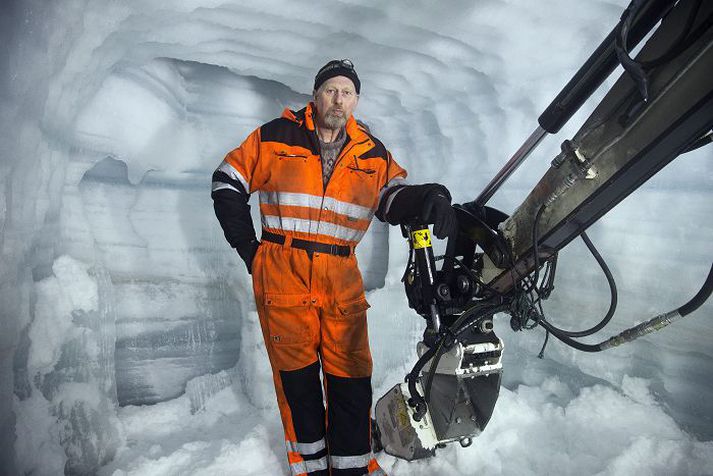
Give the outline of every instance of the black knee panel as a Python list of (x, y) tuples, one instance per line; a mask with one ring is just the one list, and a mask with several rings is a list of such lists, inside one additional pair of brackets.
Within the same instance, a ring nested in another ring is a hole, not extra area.
[(328, 422), (329, 426), (328, 435), (328, 442), (331, 455), (343, 456), (350, 455), (362, 455), (371, 452), (370, 429), (370, 412), (372, 401), (371, 377), (352, 378), (340, 377), (325, 373), (327, 394)]
[(280, 371), (280, 376), (285, 396), (289, 405), (296, 434), (298, 441), (307, 443), (322, 439), (325, 434), (325, 412), (322, 389), (319, 375), (320, 371), (320, 365), (318, 361), (304, 368), (292, 371)]

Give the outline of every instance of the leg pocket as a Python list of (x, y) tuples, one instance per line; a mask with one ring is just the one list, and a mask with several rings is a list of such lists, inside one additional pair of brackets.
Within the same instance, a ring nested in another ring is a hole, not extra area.
[(310, 308), (309, 294), (268, 294), (264, 295), (264, 306), (266, 314), (270, 344), (276, 346), (304, 344), (310, 342), (317, 333), (318, 323), (316, 313)]
[(368, 333), (366, 315), (366, 311), (370, 306), (364, 296), (355, 300), (337, 304), (335, 312), (329, 313), (325, 316), (323, 328), (323, 337), (328, 345), (336, 352), (355, 352), (364, 350), (368, 350)]
[(325, 372), (340, 377), (367, 377), (371, 375), (372, 363), (369, 345), (366, 312), (369, 305), (363, 295), (358, 299), (339, 303), (328, 313), (323, 313), (322, 324), (322, 342), (321, 347), (323, 359), (323, 367)]

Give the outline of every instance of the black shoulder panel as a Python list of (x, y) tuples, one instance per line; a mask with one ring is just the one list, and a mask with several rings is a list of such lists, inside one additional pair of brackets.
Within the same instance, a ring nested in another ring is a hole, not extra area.
[(358, 157), (360, 159), (378, 158), (382, 158), (386, 161), (388, 161), (388, 153), (386, 148), (382, 142), (374, 136), (369, 133), (367, 134), (375, 144), (375, 146)]
[(299, 123), (304, 123), (306, 114), (306, 107), (303, 108), (297, 111), (291, 111)]
[(289, 119), (283, 118), (278, 118), (263, 125), (260, 130), (261, 142), (277, 142), (282, 143), (288, 146), (299, 146), (310, 150), (314, 154), (319, 154), (318, 150), (310, 139), (308, 130), (299, 124)]

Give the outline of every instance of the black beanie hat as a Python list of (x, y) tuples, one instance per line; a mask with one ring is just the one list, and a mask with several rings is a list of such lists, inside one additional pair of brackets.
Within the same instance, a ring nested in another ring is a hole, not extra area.
[(338, 76), (344, 76), (350, 79), (354, 84), (357, 95), (360, 94), (360, 81), (352, 63), (349, 59), (343, 59), (341, 60), (334, 60), (330, 61), (319, 70), (315, 78), (314, 87), (315, 92), (326, 81), (331, 78)]

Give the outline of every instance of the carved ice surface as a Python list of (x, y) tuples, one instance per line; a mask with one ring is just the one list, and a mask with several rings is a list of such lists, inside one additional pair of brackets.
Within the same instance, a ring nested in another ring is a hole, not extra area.
[(230, 386), (233, 382), (235, 378), (235, 371), (223, 371), (213, 374), (207, 374), (194, 378), (187, 382), (185, 392), (188, 396), (191, 403), (191, 412), (195, 413), (199, 411), (205, 410), (206, 401), (216, 394), (220, 391)]
[[(229, 248), (214, 217), (209, 192), (212, 172), (222, 158), (258, 125), (279, 115), (284, 107), (299, 108), (310, 98), (314, 72), (329, 59), (348, 57), (355, 62), (363, 86), (357, 113), (409, 171), (410, 183), (441, 181), (449, 187), (456, 203), (472, 200), (536, 126), (536, 117), (617, 21), (627, 0), (468, 2), (327, 2), (211, 0), (166, 1), (9, 0), (0, 20), (0, 76), (0, 474), (105, 474), (109, 475), (204, 474), (285, 474), (284, 449), (270, 371), (248, 276), (236, 253)], [(536, 359), (543, 333), (513, 334), (503, 327), (505, 386), (489, 427), (468, 451), (448, 447), (438, 459), (405, 465), (381, 454), (379, 459), (389, 474), (551, 474), (554, 467), (562, 474), (707, 474), (713, 466), (713, 350), (712, 303), (708, 303), (692, 317), (633, 344), (599, 355), (582, 354), (551, 342), (543, 360)], [(703, 281), (713, 255), (713, 163), (709, 146), (675, 161), (590, 229), (589, 233), (617, 277), (620, 305), (609, 330), (612, 334), (688, 300)], [(413, 363), (422, 321), (408, 309), (400, 280), (406, 260), (406, 246), (398, 230), (375, 222), (357, 251), (368, 293), (376, 398), (400, 380)], [(554, 322), (569, 328), (587, 328), (608, 306), (607, 284), (581, 244), (575, 243), (561, 253), (556, 290), (546, 309)], [(548, 138), (491, 202), (508, 213), (524, 198), (566, 138), (571, 136), (592, 105), (583, 109), (558, 136)]]
[[(71, 474), (89, 474), (113, 458), (120, 443), (120, 428), (116, 413), (116, 396), (114, 362), (114, 316), (109, 295), (111, 285), (104, 270), (94, 269), (70, 257), (63, 255), (56, 259), (52, 267), (52, 275), (35, 284), (34, 318), (27, 333), (26, 367), (21, 365), (22, 372), (16, 372), (17, 448), (20, 470), (27, 471), (35, 470), (42, 474), (50, 474), (59, 467)], [(48, 459), (36, 457), (47, 452), (51, 455)]]

